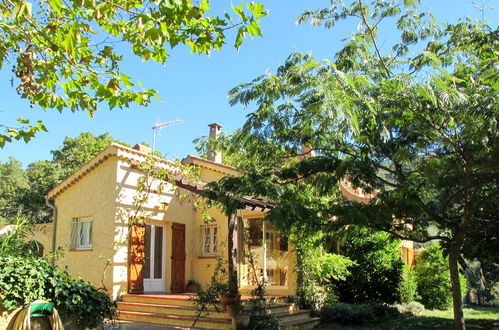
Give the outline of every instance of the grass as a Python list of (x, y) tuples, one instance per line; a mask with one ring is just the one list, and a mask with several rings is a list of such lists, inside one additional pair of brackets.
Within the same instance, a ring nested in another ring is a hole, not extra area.
[[(453, 311), (450, 309), (445, 311), (433, 310), (427, 310), (421, 315), (417, 316), (410, 314), (403, 314), (399, 316), (379, 323), (353, 326), (332, 323), (319, 326), (319, 329), (355, 330), (364, 330), (368, 329), (377, 330), (409, 330), (432, 329), (453, 330)], [(465, 308), (464, 312), (466, 325), (467, 329), (482, 330), (499, 329), (499, 308), (474, 307), (472, 308)]]

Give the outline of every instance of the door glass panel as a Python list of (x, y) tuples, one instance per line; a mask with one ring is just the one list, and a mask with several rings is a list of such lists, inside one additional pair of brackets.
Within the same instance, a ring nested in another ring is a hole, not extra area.
[(163, 227), (159, 226), (155, 226), (155, 238), (154, 247), (155, 245), (154, 252), (154, 278), (159, 279), (157, 278), (162, 278), (162, 273), (163, 249)]
[(151, 225), (146, 225), (145, 228), (144, 249), (144, 262), (143, 277), (146, 278), (150, 278), (150, 273), (151, 253)]
[[(254, 286), (263, 281), (269, 286), (288, 286), (288, 270), (290, 265), (287, 239), (281, 236), (278, 230), (276, 229), (268, 222), (263, 223), (263, 219), (243, 219), (245, 231), (243, 235), (243, 246), (242, 248), (244, 259), (241, 264), (241, 270), (243, 275), (241, 279), (241, 284), (244, 285)], [(251, 259), (253, 259), (253, 267), (251, 264)]]

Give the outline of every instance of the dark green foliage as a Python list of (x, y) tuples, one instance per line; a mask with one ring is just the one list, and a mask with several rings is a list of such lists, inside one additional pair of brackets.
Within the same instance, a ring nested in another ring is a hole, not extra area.
[(402, 281), (403, 265), (400, 255), (399, 245), (400, 241), (392, 239), (389, 234), (382, 232), (378, 232), (365, 228), (350, 227), (345, 237), (345, 242), (342, 248), (342, 253), (347, 257), (351, 259), (356, 264), (349, 268), (350, 274), (345, 281), (339, 281), (335, 283), (337, 287), (339, 298), (341, 302), (352, 303), (378, 302), (392, 304), (400, 300), (400, 294), (398, 289)]
[(486, 305), (491, 303), (494, 299), (498, 299), (499, 297), (495, 298), (494, 296), (493, 287), (497, 282), (492, 281), (488, 281), (486, 277), (479, 261), (476, 260), (468, 263), (464, 275), (467, 281), (467, 293), (464, 301), (468, 304)]
[(26, 258), (9, 256), (0, 256), (0, 292), (2, 292), (2, 304), (8, 311), (27, 304), (38, 299), (43, 299), (54, 303), (61, 314), (76, 317), (78, 323), (91, 327), (95, 327), (102, 323), (104, 319), (112, 319), (116, 314), (116, 307), (106, 294), (94, 287), (91, 283), (80, 280), (72, 279), (68, 272), (52, 265), (45, 259), (30, 257)]
[[(444, 257), (442, 249), (436, 244), (429, 247), (418, 254), (416, 258), (416, 264), (414, 270), (416, 274), (417, 290), (420, 297), (420, 301), (427, 309), (445, 309), (452, 305), (452, 294), (448, 260)], [(464, 294), (466, 286), (464, 277), (460, 275), (461, 283), (461, 290)]]
[[(251, 304), (250, 320), (248, 325), (246, 329), (251, 330), (267, 329), (272, 330), (276, 330), (280, 329), (280, 320), (276, 317), (268, 312), (267, 307), (268, 307), (268, 303), (265, 296), (265, 286), (259, 282), (258, 285), (251, 292), (252, 299)], [(251, 267), (254, 267), (254, 262), (253, 258), (250, 258)]]
[(399, 289), (400, 297), (400, 303), (410, 303), (415, 301), (417, 296), (417, 290), (416, 275), (414, 271), (410, 270), (408, 266), (405, 264), (403, 274), (403, 279), (400, 283)]
[(381, 304), (361, 304), (357, 305), (342, 303), (338, 303), (326, 306), (322, 309), (320, 314), (322, 323), (334, 323), (336, 322), (346, 324), (362, 324), (376, 322), (383, 320), (390, 317), (395, 317), (399, 315), (398, 310), (394, 307)]

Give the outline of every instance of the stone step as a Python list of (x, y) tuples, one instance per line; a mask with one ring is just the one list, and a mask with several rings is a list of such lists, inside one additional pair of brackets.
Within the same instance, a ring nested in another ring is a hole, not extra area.
[(309, 317), (304, 319), (285, 322), (283, 322), (283, 325), (290, 328), (299, 329), (312, 329), (316, 327), (320, 322), (320, 318), (318, 317)]
[[(274, 314), (294, 311), (298, 309), (297, 304), (293, 303), (282, 303), (278, 304), (274, 304), (266, 306), (266, 311), (270, 314)], [(252, 311), (252, 306), (250, 306), (246, 305), (245, 307), (244, 305), (244, 312), (248, 313)]]
[(310, 318), (310, 311), (308, 310), (295, 310), (297, 311), (293, 311), (278, 313), (274, 314), (275, 317), (279, 319), (282, 323), (286, 323)]
[[(198, 310), (193, 306), (184, 306), (174, 305), (158, 304), (142, 303), (122, 302), (118, 302), (118, 310), (123, 311), (130, 311), (147, 312), (159, 314), (173, 315), (194, 317)], [(210, 318), (220, 318), (224, 319), (227, 318), (227, 313), (222, 311), (223, 310), (218, 311), (212, 308), (207, 308), (203, 314), (203, 316), (206, 316)]]
[[(119, 311), (118, 320), (149, 323), (172, 327), (181, 327), (190, 328), (192, 325), (195, 319), (194, 317), (175, 315), (170, 315), (146, 312), (130, 311)], [(229, 318), (223, 319), (202, 317), (196, 323), (196, 328), (213, 329), (231, 329), (231, 321)]]
[(194, 302), (195, 294), (183, 294), (169, 295), (147, 294), (127, 294), (122, 296), (122, 301), (130, 303), (139, 303), (148, 304), (178, 306), (193, 306)]

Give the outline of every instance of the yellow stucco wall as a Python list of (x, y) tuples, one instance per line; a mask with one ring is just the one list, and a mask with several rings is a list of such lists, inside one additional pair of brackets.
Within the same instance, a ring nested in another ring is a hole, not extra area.
[(45, 224), (39, 224), (35, 225), (30, 236), (29, 240), (34, 240), (42, 244), (43, 246), (43, 254), (45, 255), (51, 252), (52, 250), (52, 244), (53, 224), (51, 223), (47, 223)]
[[(65, 248), (65, 254), (59, 264), (64, 267), (68, 267), (73, 274), (91, 282), (97, 287), (104, 287), (109, 291), (112, 285), (112, 271), (109, 264), (112, 260), (114, 244), (114, 224), (116, 168), (117, 157), (110, 157), (87, 174), (75, 184), (72, 185), (55, 199), (55, 204), (58, 210), (56, 241), (57, 246)], [(91, 250), (72, 250), (68, 249), (70, 236), (72, 218), (91, 217), (93, 221), (93, 245)]]

